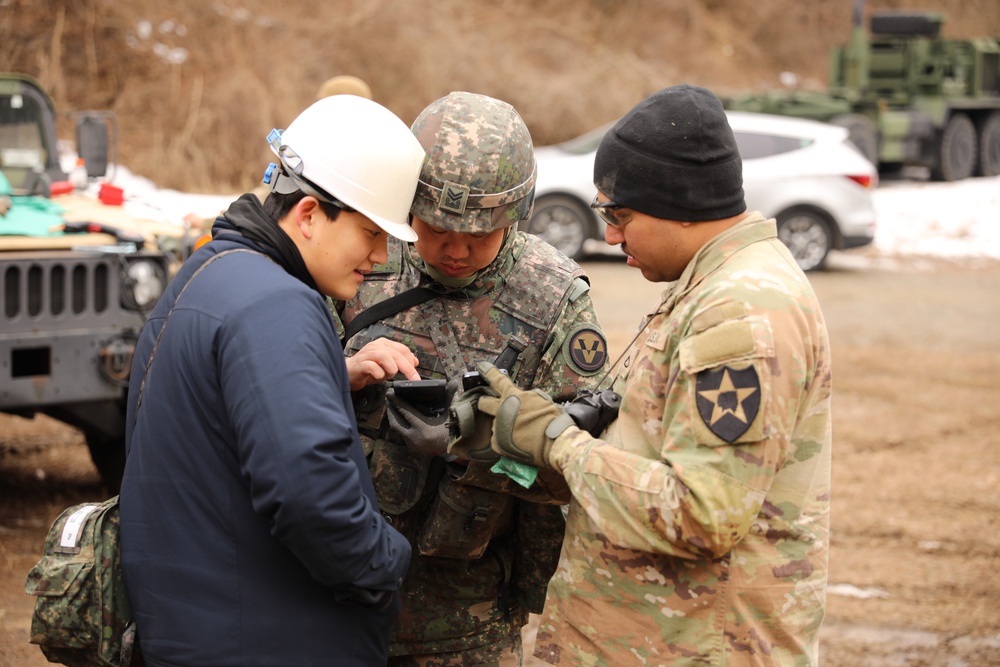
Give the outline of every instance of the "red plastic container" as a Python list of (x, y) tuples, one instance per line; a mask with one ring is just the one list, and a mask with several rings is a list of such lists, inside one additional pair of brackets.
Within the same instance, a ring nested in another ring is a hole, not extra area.
[(122, 205), (123, 201), (123, 190), (120, 188), (107, 183), (101, 183), (99, 194), (99, 198), (105, 205)]
[(73, 192), (75, 186), (69, 181), (63, 180), (65, 181), (56, 181), (51, 183), (50, 188), (50, 194), (54, 196), (66, 194)]

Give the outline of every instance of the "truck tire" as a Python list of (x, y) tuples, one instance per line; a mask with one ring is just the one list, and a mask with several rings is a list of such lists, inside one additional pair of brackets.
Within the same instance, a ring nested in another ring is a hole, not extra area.
[(954, 113), (948, 121), (940, 137), (935, 163), (932, 167), (932, 179), (942, 181), (958, 181), (968, 178), (973, 174), (977, 161), (977, 144), (975, 127), (969, 116), (963, 113)]
[(979, 158), (976, 173), (979, 176), (991, 177), (1000, 175), (1000, 111), (994, 111), (984, 118), (979, 128)]
[(878, 134), (874, 123), (868, 117), (861, 114), (846, 114), (833, 117), (829, 122), (834, 125), (846, 128), (849, 133), (848, 138), (871, 163), (877, 166), (879, 162), (879, 143)]

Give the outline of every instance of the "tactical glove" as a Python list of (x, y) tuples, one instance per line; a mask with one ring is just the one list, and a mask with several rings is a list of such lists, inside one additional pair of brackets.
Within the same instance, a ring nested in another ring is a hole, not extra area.
[(553, 403), (545, 393), (538, 390), (525, 391), (519, 388), (493, 365), (486, 362), (480, 362), (476, 368), (486, 380), (497, 396), (482, 396), (478, 402), (478, 410), (494, 416), (491, 444), (492, 449), (501, 455), (520, 462), (538, 466), (549, 466), (548, 456), (553, 442), (565, 429), (575, 424), (572, 418), (565, 410)]
[(478, 410), (478, 403), (483, 396), (497, 396), (489, 387), (475, 387), (461, 394), (452, 404), (449, 411), (450, 440), (447, 453), (459, 460), (466, 460), (486, 462), (494, 462), (500, 458), (493, 450), (490, 443), (492, 432), (493, 417)]
[[(449, 414), (447, 410), (435, 415), (429, 415), (423, 412), (404, 399), (396, 395), (391, 387), (386, 393), (387, 415), (390, 427), (397, 432), (408, 449), (413, 452), (426, 455), (445, 455), (449, 441)], [(448, 382), (446, 389), (447, 399), (450, 405), (461, 384), (456, 379)]]

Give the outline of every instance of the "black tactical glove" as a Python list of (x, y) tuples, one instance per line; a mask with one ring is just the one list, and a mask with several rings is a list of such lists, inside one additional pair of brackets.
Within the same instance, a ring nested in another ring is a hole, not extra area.
[[(397, 432), (408, 449), (416, 453), (427, 455), (443, 455), (447, 452), (449, 441), (449, 411), (445, 410), (439, 414), (433, 415), (427, 414), (400, 397), (391, 388), (386, 392), (387, 414), (390, 427)], [(460, 388), (459, 380), (452, 380), (447, 383), (446, 391), (447, 401), (449, 406)]]

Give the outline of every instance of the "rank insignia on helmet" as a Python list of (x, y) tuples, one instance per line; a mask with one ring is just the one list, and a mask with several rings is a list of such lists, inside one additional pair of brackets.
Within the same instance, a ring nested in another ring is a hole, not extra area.
[(567, 357), (578, 369), (584, 375), (595, 373), (603, 367), (607, 358), (607, 344), (604, 335), (596, 328), (589, 326), (584, 326), (573, 333), (567, 340)]
[(470, 190), (468, 186), (463, 185), (450, 182), (446, 182), (443, 186), (438, 208), (442, 210), (459, 215), (464, 214)]
[(711, 432), (728, 443), (732, 443), (749, 428), (758, 414), (761, 398), (760, 383), (756, 368), (752, 366), (739, 370), (727, 366), (700, 372), (696, 379), (696, 399), (698, 412), (705, 424)]

